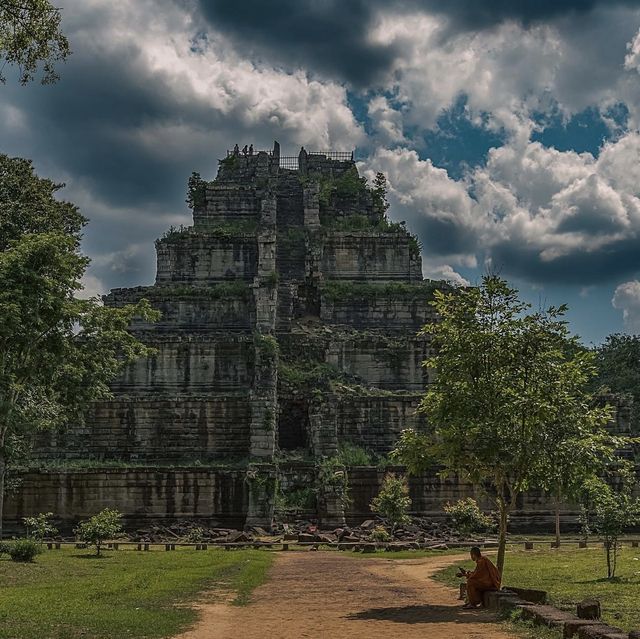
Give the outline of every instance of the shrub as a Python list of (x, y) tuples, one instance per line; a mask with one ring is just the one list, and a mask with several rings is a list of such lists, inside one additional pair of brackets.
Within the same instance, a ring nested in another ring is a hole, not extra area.
[(400, 524), (407, 523), (411, 520), (408, 515), (408, 511), (411, 506), (411, 500), (409, 494), (409, 487), (406, 477), (397, 475), (393, 473), (386, 474), (379, 494), (371, 502), (370, 507), (372, 511), (380, 515), (388, 520), (394, 530)]
[(23, 522), (27, 530), (27, 536), (40, 543), (44, 540), (45, 537), (55, 535), (59, 532), (52, 524), (50, 521), (54, 513), (48, 512), (46, 513), (40, 513), (33, 517), (27, 517), (23, 518)]
[(376, 526), (370, 534), (370, 540), (378, 542), (389, 542), (392, 538), (388, 531), (382, 526)]
[(458, 501), (452, 504), (448, 503), (444, 506), (444, 510), (447, 514), (453, 527), (460, 533), (464, 534), (488, 532), (494, 528), (495, 524), (492, 517), (483, 513), (474, 499), (469, 497)]
[(38, 554), (42, 552), (42, 546), (32, 539), (19, 539), (8, 545), (7, 551), (12, 561), (19, 562), (32, 562)]
[(5, 554), (9, 554), (10, 546), (8, 543), (0, 542), (0, 555)]
[(96, 554), (100, 556), (101, 545), (106, 539), (112, 538), (122, 532), (121, 513), (114, 509), (107, 508), (86, 521), (82, 521), (74, 531), (80, 540), (92, 545), (96, 545)]

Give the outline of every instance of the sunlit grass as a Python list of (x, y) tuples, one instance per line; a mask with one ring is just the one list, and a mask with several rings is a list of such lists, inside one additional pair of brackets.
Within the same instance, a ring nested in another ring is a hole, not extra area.
[(264, 581), (273, 557), (272, 553), (254, 550), (225, 551), (220, 549), (201, 551), (182, 549), (172, 552), (159, 551), (139, 552), (132, 550), (105, 551), (104, 557), (97, 558), (88, 551), (66, 548), (62, 550), (45, 552), (33, 564), (19, 564), (4, 559), (0, 560), (0, 639), (109, 639), (130, 637), (136, 639), (170, 637), (194, 622), (197, 613), (188, 606), (204, 590), (215, 589), (238, 605), (247, 603), (254, 588)]

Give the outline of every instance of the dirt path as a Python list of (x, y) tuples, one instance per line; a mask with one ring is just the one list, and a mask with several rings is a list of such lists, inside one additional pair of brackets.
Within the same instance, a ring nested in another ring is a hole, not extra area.
[(431, 575), (457, 558), (452, 556), (400, 561), (350, 558), (347, 554), (332, 552), (293, 552), (279, 554), (272, 569), (269, 581), (254, 592), (251, 604), (243, 608), (235, 607), (222, 603), (204, 601), (198, 606), (202, 616), (195, 628), (175, 639), (270, 639), (333, 638), (365, 639), (400, 636), (404, 639), (512, 639), (498, 625), (492, 624), (493, 616), (485, 611), (462, 611), (454, 590), (430, 579)]

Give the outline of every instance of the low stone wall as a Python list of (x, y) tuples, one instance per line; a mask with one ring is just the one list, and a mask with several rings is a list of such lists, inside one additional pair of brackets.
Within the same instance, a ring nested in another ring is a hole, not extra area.
[(249, 489), (243, 471), (185, 468), (181, 469), (91, 469), (79, 471), (31, 472), (23, 476), (21, 489), (5, 502), (6, 533), (21, 530), (21, 518), (40, 512), (52, 512), (61, 532), (68, 534), (79, 520), (92, 516), (104, 508), (113, 507), (124, 513), (125, 527), (132, 528), (145, 525), (151, 522), (173, 521), (180, 518), (200, 519), (212, 526), (218, 525), (242, 528), (248, 508)]

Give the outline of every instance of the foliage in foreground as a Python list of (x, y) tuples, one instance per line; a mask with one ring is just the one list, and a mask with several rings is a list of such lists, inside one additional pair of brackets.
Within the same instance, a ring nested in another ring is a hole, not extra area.
[(141, 343), (127, 330), (133, 317), (153, 322), (159, 315), (145, 300), (122, 308), (104, 307), (98, 299), (77, 299), (89, 260), (79, 251), (85, 220), (75, 205), (56, 198), (63, 185), (37, 177), (30, 161), (0, 155), (0, 323), (0, 487), (0, 538), (2, 533), (2, 517), (6, 471), (9, 462), (14, 463), (19, 454), (28, 454), (28, 446), (36, 429), (61, 428), (70, 422), (82, 422), (86, 406), (93, 401), (110, 395), (109, 383), (123, 366), (137, 358), (150, 355), (152, 351)]
[(122, 532), (122, 514), (114, 509), (107, 508), (86, 521), (82, 521), (74, 531), (80, 540), (95, 546), (97, 556), (100, 556), (101, 548), (102, 544), (108, 539), (112, 539)]
[(144, 553), (128, 550), (104, 552), (100, 559), (92, 555), (80, 554), (72, 548), (42, 553), (36, 564), (16, 564), (0, 558), (0, 582), (3, 588), (0, 603), (0, 639), (104, 639), (116, 637), (127, 637), (133, 639), (157, 639), (174, 636), (196, 620), (198, 614), (188, 605), (204, 590), (219, 589), (225, 596), (232, 593), (236, 605), (246, 605), (254, 588), (264, 582), (274, 554), (263, 551), (247, 550), (228, 552), (221, 550), (196, 551), (189, 549), (180, 549), (170, 553), (154, 550)]
[[(420, 406), (433, 430), (426, 434), (404, 431), (394, 456), (412, 472), (419, 472), (436, 462), (442, 465), (444, 474), (457, 474), (487, 492), (495, 501), (499, 517), (499, 547), (497, 567), (503, 571), (509, 513), (514, 509), (519, 495), (532, 488), (572, 490), (577, 480), (600, 471), (600, 459), (612, 459), (620, 441), (609, 435), (604, 427), (609, 415), (608, 409), (595, 407), (586, 384), (595, 375), (594, 354), (578, 347), (577, 339), (570, 337), (564, 317), (565, 307), (552, 307), (534, 312), (505, 281), (495, 276), (485, 276), (481, 286), (449, 292), (436, 291), (434, 305), (442, 321), (424, 326), (423, 333), (431, 335), (436, 354), (425, 363), (436, 375)], [(558, 486), (558, 477), (575, 476), (576, 481), (566, 486)], [(583, 468), (578, 474), (575, 459), (581, 460)]]
[(42, 67), (42, 84), (54, 83), (58, 78), (55, 68), (55, 63), (64, 61), (70, 53), (68, 39), (60, 32), (61, 9), (54, 7), (49, 0), (1, 0), (0, 5), (0, 83), (5, 83), (6, 79), (2, 72), (6, 64), (17, 67), (19, 72), (19, 80), (22, 85), (33, 80), (40, 67)]

